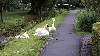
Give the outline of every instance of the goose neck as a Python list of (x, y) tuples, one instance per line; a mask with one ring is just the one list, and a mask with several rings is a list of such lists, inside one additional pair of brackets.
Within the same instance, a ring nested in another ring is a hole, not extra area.
[(44, 28), (45, 30), (47, 26), (45, 24)]
[(53, 27), (54, 25), (54, 20), (52, 25)]

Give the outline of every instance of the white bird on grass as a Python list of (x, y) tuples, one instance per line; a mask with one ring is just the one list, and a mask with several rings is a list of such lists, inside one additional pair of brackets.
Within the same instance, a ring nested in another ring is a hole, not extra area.
[(36, 33), (32, 35), (37, 36), (38, 36), (42, 38), (49, 36), (49, 33), (47, 29), (46, 31), (46, 27), (49, 27), (47, 23), (43, 28), (37, 28), (35, 32)]
[(15, 38), (19, 38), (21, 36), (19, 35), (17, 36), (15, 36)]
[(49, 33), (52, 34), (56, 31), (56, 27), (54, 26), (55, 18), (52, 18), (53, 22), (52, 26), (50, 27), (49, 28)]
[(15, 36), (17, 38), (29, 38), (29, 36), (27, 32), (27, 30), (25, 33), (21, 35)]

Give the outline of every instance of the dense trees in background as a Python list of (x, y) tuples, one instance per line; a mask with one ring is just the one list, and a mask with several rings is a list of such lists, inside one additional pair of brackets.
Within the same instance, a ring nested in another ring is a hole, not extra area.
[(3, 5), (3, 10), (8, 11), (14, 11), (20, 9), (18, 10), (23, 9), (23, 10), (26, 9), (27, 5), (30, 9), (29, 14), (33, 15), (33, 16), (37, 22), (38, 19), (39, 20), (41, 21), (43, 16), (48, 12), (52, 13), (51, 14), (53, 13), (49, 11), (54, 11), (55, 5), (58, 3), (67, 3), (75, 6), (76, 7), (80, 7), (80, 5), (85, 5), (85, 7), (91, 10), (93, 10), (97, 12), (100, 12), (100, 1), (98, 0), (0, 0), (1, 3), (2, 1)]
[(34, 15), (35, 21), (36, 19), (41, 21), (43, 19), (41, 19), (44, 13), (50, 11), (54, 9), (55, 5), (58, 1), (59, 0), (25, 0), (27, 1), (23, 0), (24, 3), (31, 3), (31, 9), (29, 13), (30, 14)]
[(82, 1), (87, 9), (95, 11), (96, 13), (100, 13), (100, 0), (82, 0)]
[[(59, 0), (59, 2), (57, 3), (62, 4), (66, 4), (59, 7), (69, 8), (67, 9), (71, 8), (69, 9), (81, 8), (85, 8), (83, 2), (80, 0)], [(68, 4), (69, 4), (69, 5), (68, 6)]]
[(3, 4), (3, 11), (12, 11), (19, 10), (23, 8), (23, 11), (25, 8), (26, 10), (27, 4), (30, 9), (29, 14), (33, 15), (33, 16), (37, 22), (37, 20), (40, 20), (40, 22), (42, 18), (45, 13), (49, 11), (53, 11), (54, 8), (56, 3), (59, 1), (57, 0), (0, 0)]
[(14, 11), (14, 10), (19, 8), (19, 6), (20, 0), (0, 0), (3, 4), (3, 9), (7, 11)]
[(3, 21), (2, 16), (2, 2), (0, 2), (0, 23), (4, 22)]
[(80, 3), (80, 0), (65, 0), (69, 3), (75, 5)]

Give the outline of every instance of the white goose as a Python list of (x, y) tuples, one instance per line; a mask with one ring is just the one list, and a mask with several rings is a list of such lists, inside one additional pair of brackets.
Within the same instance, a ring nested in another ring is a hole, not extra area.
[(52, 26), (50, 27), (49, 28), (49, 33), (52, 34), (56, 31), (55, 25), (54, 27), (55, 18), (52, 18), (53, 22)]
[(27, 30), (25, 33), (21, 35), (15, 36), (17, 38), (29, 38), (29, 35), (27, 34)]
[(46, 27), (49, 27), (47, 23), (43, 28), (37, 28), (35, 32), (36, 33), (32, 35), (37, 36), (38, 36), (42, 38), (45, 37), (49, 36), (49, 33), (46, 29)]

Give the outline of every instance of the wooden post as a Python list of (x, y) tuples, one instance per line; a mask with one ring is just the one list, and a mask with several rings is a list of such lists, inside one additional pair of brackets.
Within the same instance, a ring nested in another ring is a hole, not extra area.
[(4, 3), (0, 2), (0, 23), (4, 22), (3, 21), (2, 16), (2, 4)]

